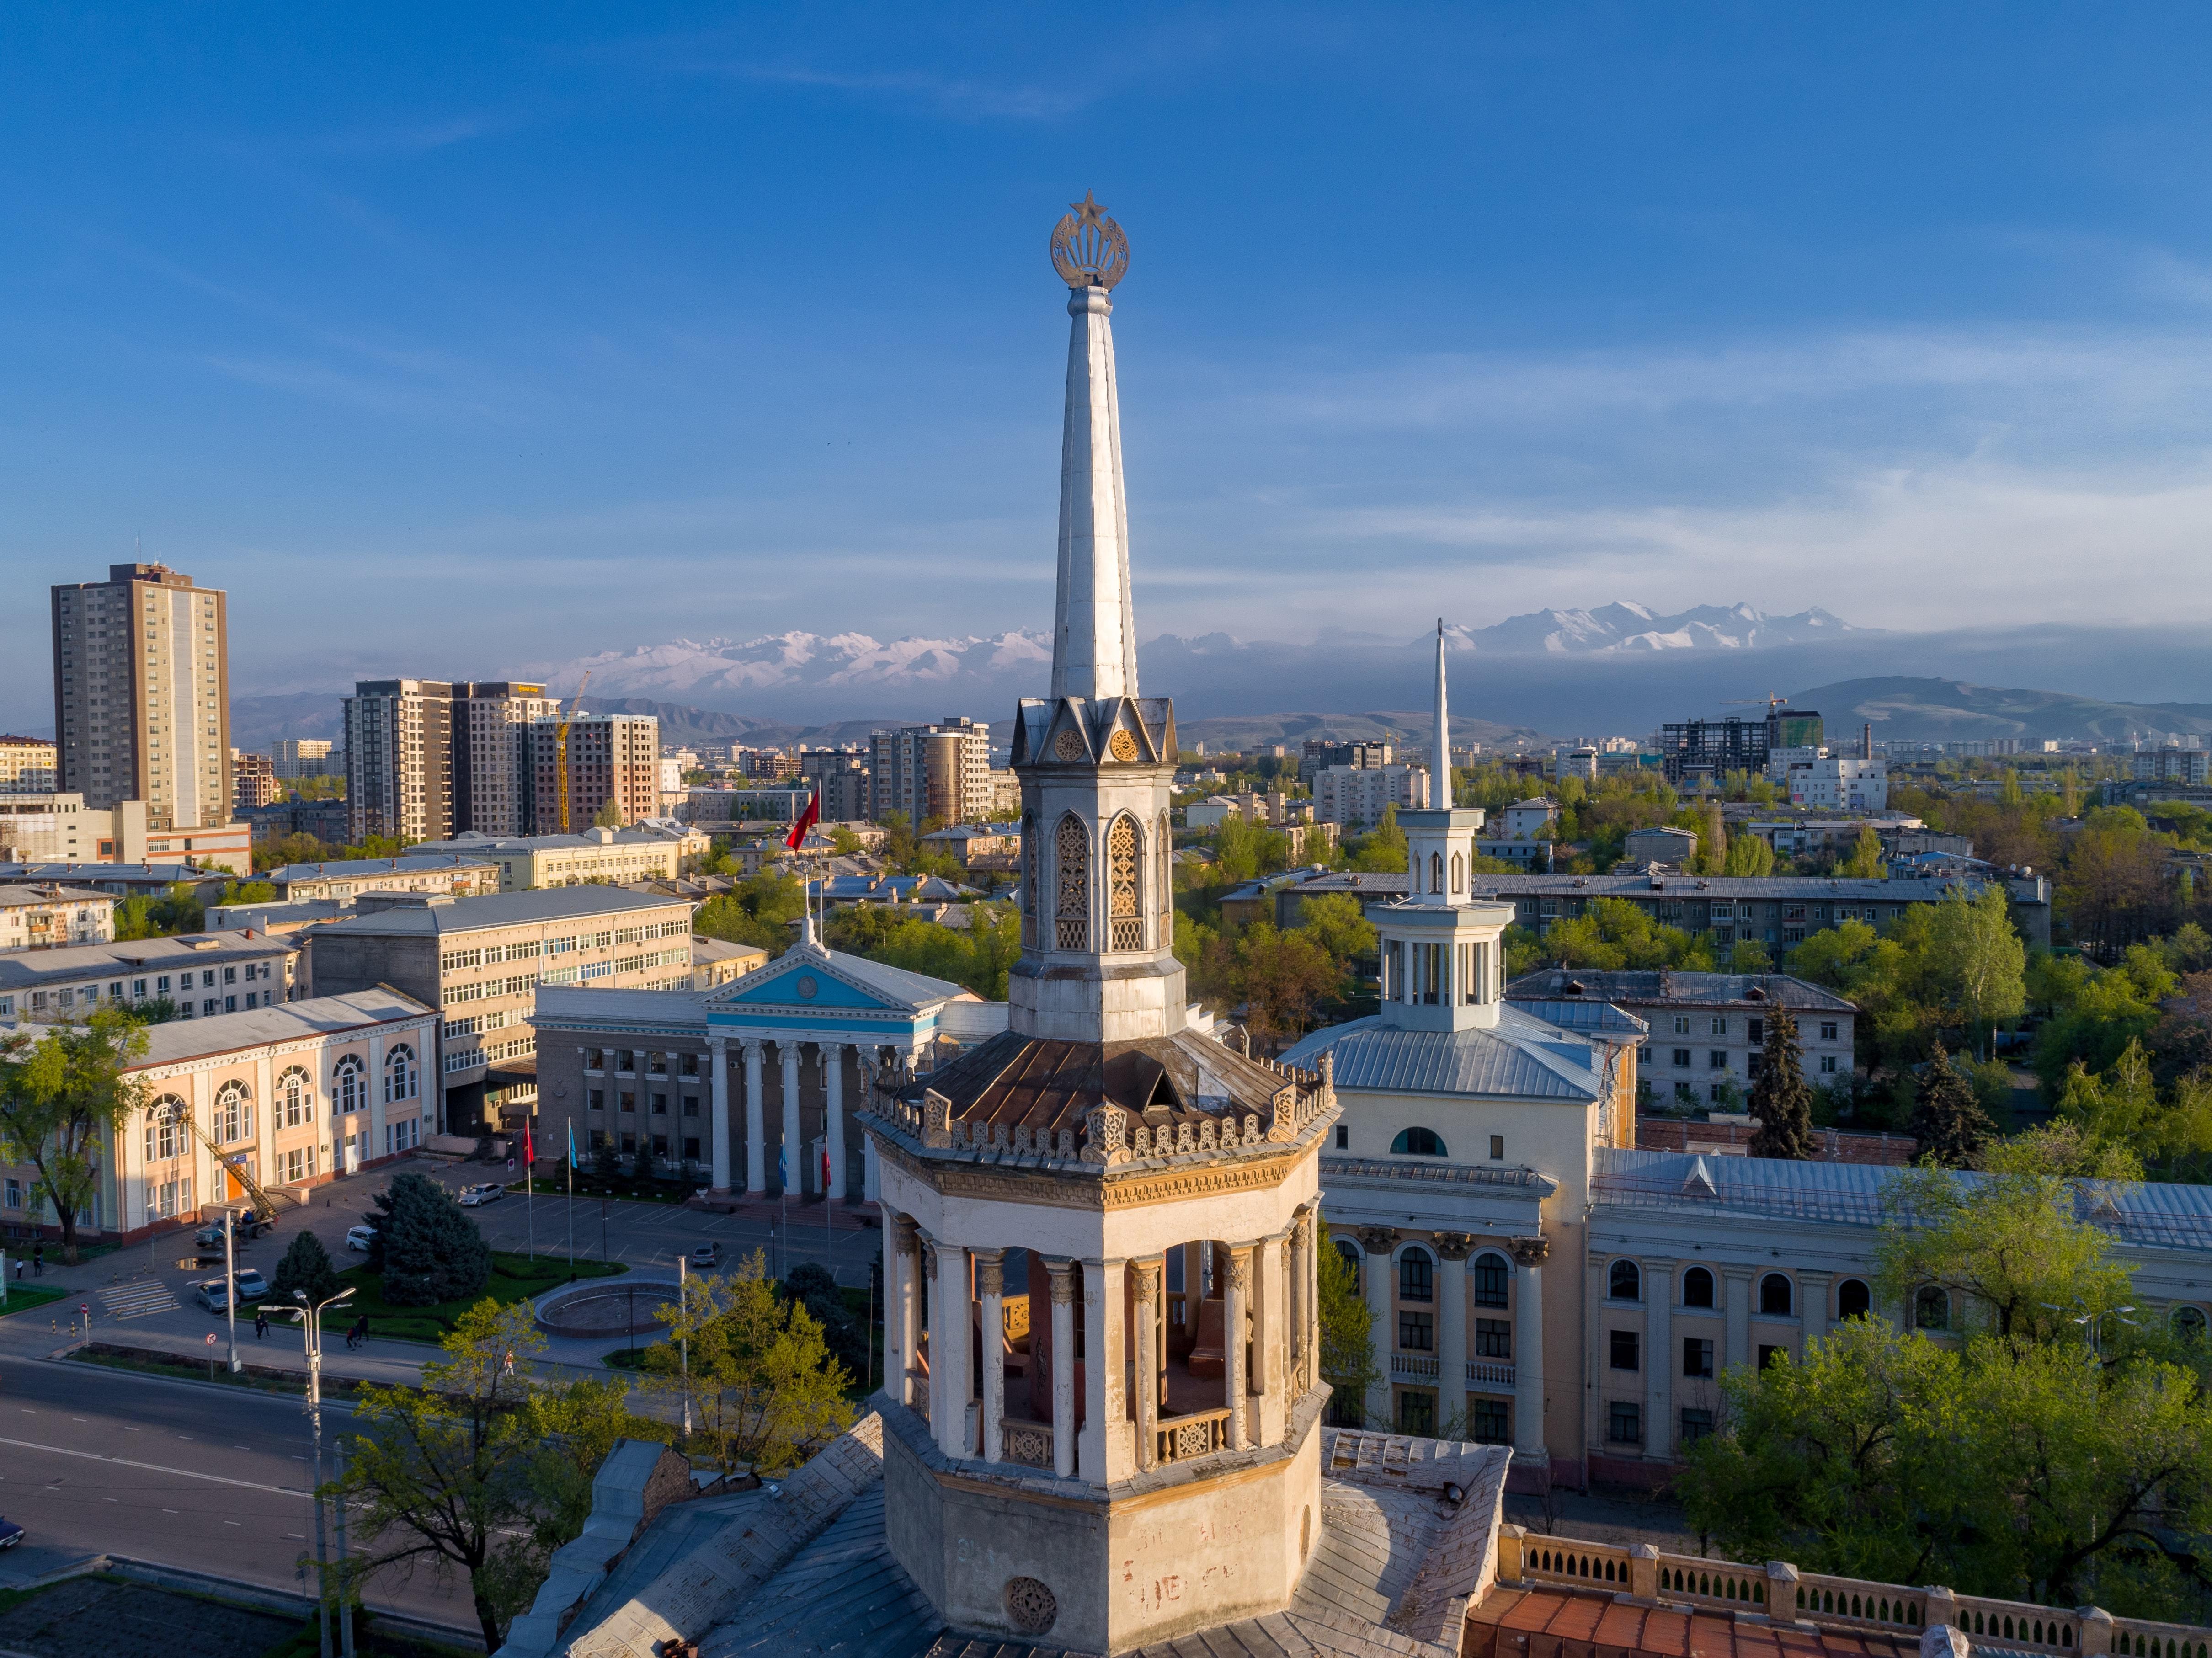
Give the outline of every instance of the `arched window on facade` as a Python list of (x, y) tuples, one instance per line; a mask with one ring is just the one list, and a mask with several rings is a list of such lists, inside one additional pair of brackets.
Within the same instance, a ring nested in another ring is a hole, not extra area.
[(1340, 1237), (1334, 1240), (1335, 1249), (1351, 1275), (1354, 1291), (1364, 1293), (1364, 1283), (1361, 1276), (1364, 1259), (1358, 1247), (1347, 1239)]
[(1428, 1251), (1417, 1246), (1410, 1246), (1401, 1252), (1399, 1258), (1399, 1297), (1403, 1301), (1428, 1302), (1434, 1300), (1434, 1262)]
[(287, 1127), (294, 1127), (313, 1120), (312, 1085), (307, 1072), (302, 1067), (294, 1066), (287, 1069), (278, 1079), (276, 1091), (279, 1125)]
[(1444, 869), (1442, 853), (1431, 852), (1430, 859), (1429, 891), (1433, 894), (1442, 894), (1444, 890)]
[(363, 1066), (357, 1056), (347, 1055), (339, 1061), (334, 1070), (331, 1087), (335, 1110), (342, 1115), (362, 1110), (368, 1102)]
[(1082, 820), (1072, 813), (1061, 818), (1055, 835), (1054, 852), (1055, 871), (1055, 949), (1065, 951), (1086, 951), (1090, 947), (1089, 928), (1090, 902), (1088, 878), (1089, 835)]
[(1836, 1294), (1837, 1315), (1839, 1320), (1868, 1315), (1871, 1308), (1871, 1294), (1867, 1284), (1856, 1278), (1846, 1278), (1838, 1284)]
[(1426, 1127), (1416, 1126), (1401, 1130), (1394, 1139), (1390, 1149), (1393, 1154), (1430, 1157), (1447, 1156), (1446, 1145), (1434, 1131)]
[(402, 1044), (393, 1048), (386, 1062), (384, 1102), (388, 1104), (403, 1102), (415, 1097), (419, 1075), (411, 1050), (408, 1046)]
[(1924, 1286), (1917, 1291), (1914, 1302), (1914, 1321), (1917, 1328), (1942, 1333), (1949, 1329), (1951, 1313), (1949, 1293), (1939, 1286)]
[(1158, 820), (1154, 841), (1156, 913), (1161, 938), (1171, 941), (1174, 884), (1172, 872), (1173, 843), (1168, 815), (1162, 813)]
[(189, 1149), (189, 1132), (186, 1126), (190, 1108), (180, 1096), (167, 1093), (150, 1102), (147, 1108), (145, 1135), (145, 1160), (150, 1163), (185, 1155)]
[(1462, 894), (1466, 889), (1466, 869), (1464, 854), (1455, 850), (1450, 859), (1450, 893), (1455, 896)]
[(1035, 815), (1025, 815), (1021, 823), (1023, 890), (1021, 915), (1022, 942), (1025, 947), (1034, 946), (1036, 941), (1036, 917), (1038, 911), (1038, 893), (1037, 877), (1039, 859)]
[(2207, 1339), (2208, 1328), (2207, 1315), (2202, 1309), (2194, 1305), (2184, 1304), (2174, 1308), (2170, 1316), (2170, 1325), (2175, 1335), (2183, 1340), (2202, 1342)]
[(1610, 1266), (1608, 1278), (1608, 1296), (1613, 1300), (1634, 1302), (1641, 1299), (1641, 1272), (1636, 1262), (1626, 1260), (1616, 1260)]
[(1692, 1266), (1684, 1272), (1681, 1281), (1681, 1304), (1686, 1307), (1712, 1308), (1715, 1304), (1715, 1284), (1711, 1272), (1701, 1266)]
[(1792, 1315), (1794, 1309), (1794, 1288), (1790, 1279), (1783, 1273), (1768, 1273), (1762, 1278), (1759, 1287), (1759, 1311), (1763, 1315), (1787, 1317)]
[(1484, 1253), (1474, 1260), (1473, 1271), (1474, 1303), (1479, 1307), (1502, 1309), (1508, 1305), (1508, 1284), (1510, 1268), (1504, 1257), (1495, 1253)]
[(228, 1144), (252, 1138), (253, 1134), (252, 1111), (250, 1094), (242, 1082), (232, 1081), (224, 1084), (217, 1093), (214, 1113), (216, 1135), (219, 1143)]
[(1143, 866), (1143, 837), (1134, 820), (1126, 815), (1116, 817), (1109, 830), (1107, 841), (1109, 879), (1109, 948), (1115, 952), (1137, 951), (1145, 949), (1145, 926), (1141, 898), (1141, 877)]

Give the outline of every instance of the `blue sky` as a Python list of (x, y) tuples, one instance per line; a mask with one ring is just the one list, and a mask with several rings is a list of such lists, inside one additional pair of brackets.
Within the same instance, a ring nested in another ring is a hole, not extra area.
[(2212, 11), (2178, 7), (733, 8), (729, 7), (13, 8), (0, 15), (0, 725), (49, 723), (45, 586), (96, 576), (134, 544), (233, 592), (236, 689), (319, 689), (365, 672), (486, 675), (682, 636), (862, 630), (883, 638), (1042, 627), (1048, 615), (1065, 317), (1044, 241), (1064, 203), (1094, 188), (1133, 244), (1116, 314), (1141, 630), (1304, 639), (1327, 624), (1412, 631), (1440, 610), (1475, 626), (1540, 604), (1752, 603), (1891, 627), (2203, 620), (2212, 410), (2212, 106), (2201, 94)]

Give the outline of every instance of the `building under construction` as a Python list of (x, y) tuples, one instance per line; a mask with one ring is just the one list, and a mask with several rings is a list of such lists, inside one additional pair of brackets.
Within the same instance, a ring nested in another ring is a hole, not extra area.
[(1660, 744), (1665, 777), (1674, 786), (1717, 781), (1730, 772), (1762, 773), (1775, 750), (1820, 748), (1824, 740), (1823, 718), (1817, 711), (1791, 708), (1777, 704), (1762, 718), (1727, 717), (1713, 720), (1696, 720), (1662, 725)]

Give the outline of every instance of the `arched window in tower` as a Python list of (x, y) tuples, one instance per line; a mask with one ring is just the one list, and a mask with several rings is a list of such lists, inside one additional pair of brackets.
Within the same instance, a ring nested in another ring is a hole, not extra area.
[(1172, 877), (1173, 842), (1168, 815), (1164, 812), (1158, 817), (1153, 848), (1156, 863), (1155, 879), (1156, 908), (1163, 938), (1171, 938), (1174, 883)]
[(1450, 859), (1450, 891), (1453, 896), (1458, 896), (1465, 890), (1466, 884), (1465, 858), (1463, 853), (1455, 850)]
[(1431, 894), (1442, 894), (1444, 890), (1443, 860), (1441, 853), (1432, 853), (1430, 859), (1429, 890)]
[(1071, 813), (1061, 819), (1055, 835), (1055, 948), (1066, 951), (1085, 951), (1090, 948), (1089, 927), (1088, 835), (1083, 820)]
[(1033, 814), (1024, 815), (1021, 823), (1023, 888), (1021, 914), (1021, 938), (1024, 947), (1034, 947), (1036, 942), (1036, 918), (1038, 908), (1037, 884), (1038, 858), (1036, 820)]
[(1137, 951), (1145, 948), (1145, 927), (1141, 904), (1142, 835), (1133, 819), (1125, 815), (1115, 819), (1108, 834), (1109, 947), (1113, 951)]

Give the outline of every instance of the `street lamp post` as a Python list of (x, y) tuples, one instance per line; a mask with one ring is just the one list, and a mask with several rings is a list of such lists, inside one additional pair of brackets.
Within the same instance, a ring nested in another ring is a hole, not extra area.
[[(320, 1406), (321, 1315), (329, 1308), (349, 1300), (355, 1291), (349, 1286), (320, 1304), (310, 1303), (304, 1290), (292, 1291), (298, 1306), (285, 1309), (301, 1320), (308, 1370), (307, 1411), (313, 1424), (316, 1548), (320, 1631), (319, 1658), (333, 1658), (331, 1611), (327, 1576), (328, 1563), (325, 1506), (321, 1490), (324, 1481), (322, 1420)], [(344, 1643), (349, 1658), (352, 1649), (350, 1622), (341, 1609)]]
[(228, 1344), (228, 1369), (234, 1376), (241, 1368), (237, 1351), (235, 1315), (238, 1291), (234, 1260), (235, 1211), (226, 1207), (223, 1216), (225, 1280), (225, 1303)]
[(688, 1255), (679, 1254), (679, 1351), (683, 1388), (682, 1431), (687, 1445), (692, 1431), (692, 1419), (688, 1366)]

